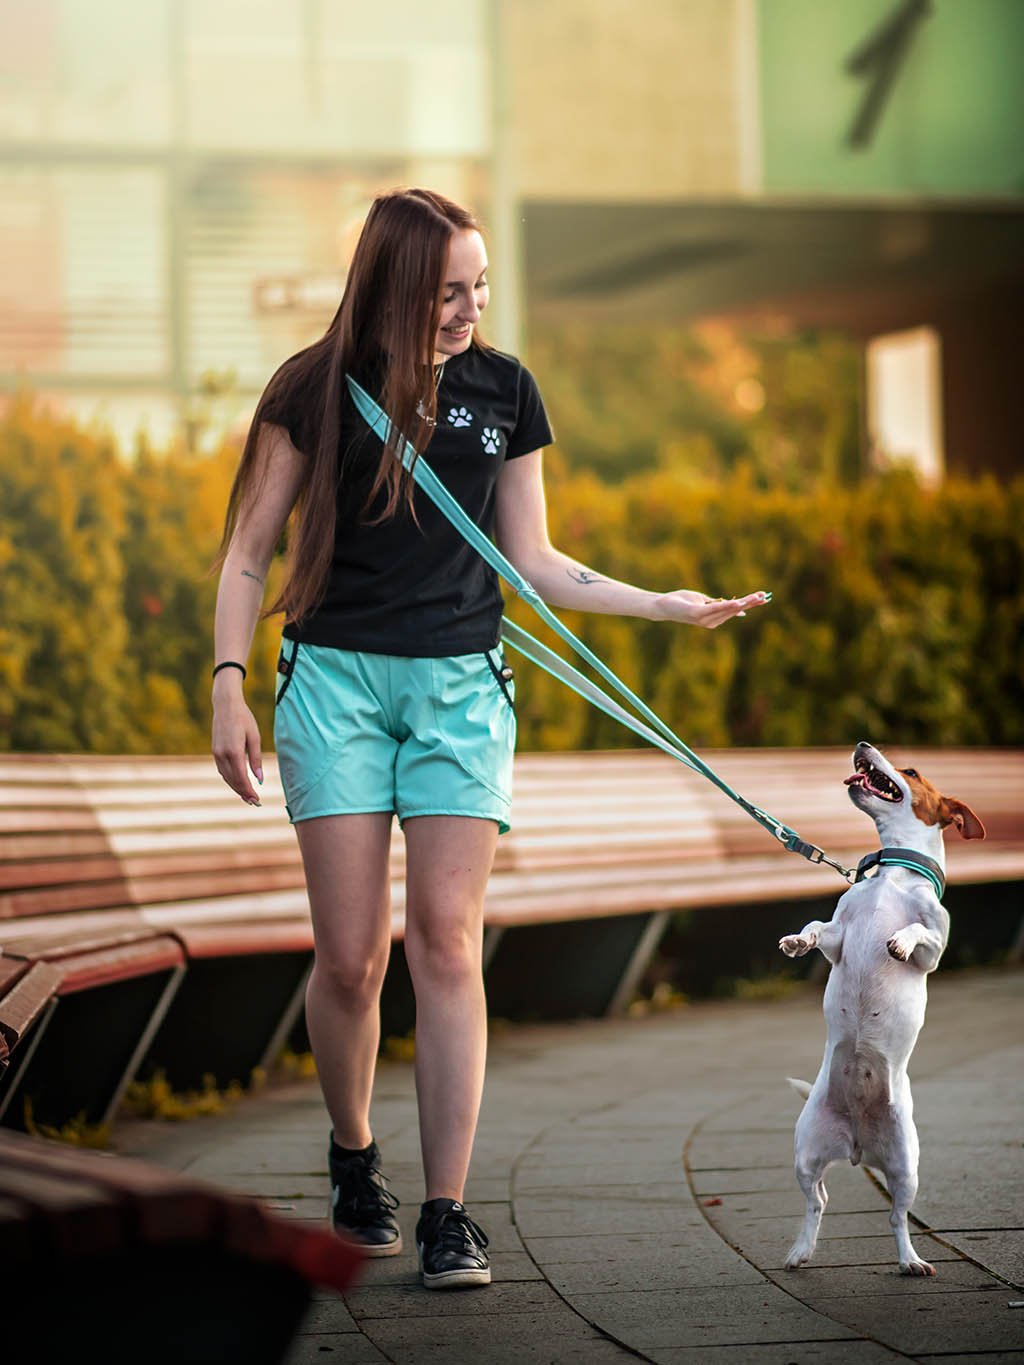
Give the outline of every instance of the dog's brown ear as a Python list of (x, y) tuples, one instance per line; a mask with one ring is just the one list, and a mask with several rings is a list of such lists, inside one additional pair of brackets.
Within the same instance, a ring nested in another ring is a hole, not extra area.
[(955, 797), (943, 797), (941, 808), (943, 826), (953, 823), (964, 839), (982, 839), (986, 837), (986, 831), (982, 822), (969, 806)]

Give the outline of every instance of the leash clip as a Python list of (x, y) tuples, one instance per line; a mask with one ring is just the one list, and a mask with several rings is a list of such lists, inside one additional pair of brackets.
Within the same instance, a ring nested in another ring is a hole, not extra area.
[(823, 849), (815, 845), (805, 843), (798, 839), (794, 839), (790, 845), (792, 851), (798, 852), (814, 865), (827, 864), (839, 872), (848, 883), (853, 884), (857, 875), (856, 869), (847, 869), (840, 863), (826, 854)]
[(823, 854), (820, 860), (828, 864), (838, 871), (845, 881), (851, 885), (855, 884), (858, 876), (857, 869), (844, 867), (837, 861)]
[(763, 825), (788, 851), (797, 853), (813, 865), (826, 864), (834, 868), (851, 885), (857, 880), (857, 869), (846, 868), (840, 863), (826, 854), (821, 847), (802, 841), (797, 833), (758, 808), (753, 808), (753, 812)]

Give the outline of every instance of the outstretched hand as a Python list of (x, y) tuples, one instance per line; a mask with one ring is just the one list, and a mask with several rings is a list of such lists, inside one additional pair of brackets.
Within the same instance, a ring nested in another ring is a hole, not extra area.
[(772, 593), (762, 591), (731, 599), (713, 598), (697, 591), (682, 589), (660, 595), (655, 601), (654, 619), (671, 620), (712, 629), (735, 617), (744, 615), (748, 610), (765, 605), (771, 601)]

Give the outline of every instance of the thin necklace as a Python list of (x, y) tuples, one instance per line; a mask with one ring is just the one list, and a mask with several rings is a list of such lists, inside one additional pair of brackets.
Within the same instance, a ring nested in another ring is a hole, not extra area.
[[(436, 398), (446, 362), (448, 357), (444, 357), (440, 363), (433, 365), (434, 381), (435, 408), (436, 410)], [(425, 403), (422, 399), (417, 407), (417, 413), (429, 426), (436, 426), (436, 419), (429, 416)]]

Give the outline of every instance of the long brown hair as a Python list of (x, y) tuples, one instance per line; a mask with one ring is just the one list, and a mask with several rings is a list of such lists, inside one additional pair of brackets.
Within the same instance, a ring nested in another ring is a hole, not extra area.
[(347, 396), (345, 373), (363, 374), (384, 359), (380, 404), (392, 419), (392, 439), (382, 451), (365, 509), (385, 490), (384, 506), (375, 522), (392, 517), (403, 500), (412, 508), (413, 480), (395, 456), (400, 432), (420, 451), (426, 447), (437, 414), (432, 365), (435, 339), (440, 324), (444, 281), (452, 235), (459, 230), (481, 230), (474, 214), (434, 191), (413, 188), (390, 191), (375, 198), (355, 248), (340, 305), (322, 338), (284, 362), (270, 379), (255, 409), (230, 494), (217, 564), (223, 563), (242, 506), (257, 496), (266, 470), (256, 451), (262, 422), (275, 422), (275, 414), (299, 411), (310, 415), (309, 468), (297, 502), (286, 579), (277, 599), (261, 613), (261, 618), (283, 612), (289, 621), (301, 622), (315, 608), (325, 590), (334, 546), (337, 486), (341, 476), (340, 419)]

